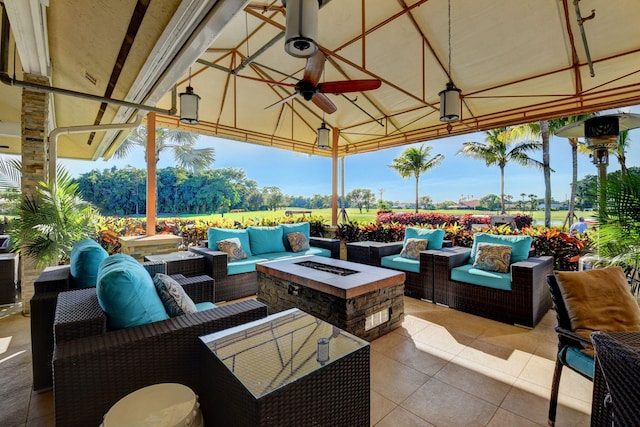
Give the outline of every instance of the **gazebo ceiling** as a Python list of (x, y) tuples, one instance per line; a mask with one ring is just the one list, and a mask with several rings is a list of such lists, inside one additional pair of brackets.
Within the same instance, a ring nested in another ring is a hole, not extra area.
[[(640, 104), (640, 26), (635, 22), (640, 15), (640, 3), (636, 0), (582, 0), (578, 3), (583, 19), (595, 11), (595, 17), (582, 23), (595, 74), (592, 78), (573, 0), (451, 0), (451, 79), (462, 92), (462, 119), (450, 128), (439, 120), (439, 94), (448, 81), (448, 0), (325, 0), (319, 12), (319, 46), (327, 57), (321, 81), (380, 79), (383, 85), (377, 90), (328, 96), (338, 109), (329, 115), (301, 97), (267, 108), (294, 93), (294, 87), (269, 84), (260, 79), (296, 84), (302, 78), (306, 60), (292, 57), (284, 52), (285, 11), (280, 0), (217, 0), (165, 0), (153, 3), (147, 0), (55, 0), (45, 8), (52, 84), (57, 87), (171, 109), (171, 87), (177, 82), (177, 92), (185, 92), (191, 70), (191, 85), (201, 98), (199, 126), (183, 126), (175, 115), (158, 113), (158, 125), (186, 128), (195, 132), (320, 155), (332, 155), (331, 151), (316, 149), (316, 130), (323, 121), (339, 131), (338, 156), (349, 155), (503, 126)], [(135, 109), (56, 94), (53, 104), (55, 127), (130, 121)], [(60, 137), (59, 156), (90, 159), (110, 156), (127, 132), (103, 132)], [(1, 130), (20, 122), (20, 90), (3, 85), (0, 90), (0, 145), (10, 145), (10, 152), (20, 152), (17, 140)], [(40, 0), (6, 0), (14, 38), (22, 37), (25, 25), (12, 9), (20, 1), (41, 5)], [(17, 43), (21, 69), (28, 48)]]

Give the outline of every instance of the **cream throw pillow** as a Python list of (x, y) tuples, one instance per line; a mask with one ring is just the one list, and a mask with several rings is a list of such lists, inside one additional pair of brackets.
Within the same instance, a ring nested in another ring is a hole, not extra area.
[(216, 242), (220, 251), (226, 252), (228, 255), (228, 261), (238, 260), (247, 258), (247, 253), (243, 249), (239, 238), (229, 238)]
[(304, 233), (300, 232), (292, 232), (287, 235), (287, 238), (290, 244), (291, 248), (293, 252), (299, 252), (310, 249), (310, 245)]
[(475, 261), (472, 267), (487, 271), (492, 271), (502, 273), (508, 273), (510, 264), (512, 248), (511, 246), (507, 245), (484, 243), (478, 243)]
[[(594, 331), (612, 332), (617, 331), (640, 331), (640, 309), (630, 290), (625, 274), (620, 267), (609, 267), (611, 268), (589, 270), (578, 272), (554, 272), (571, 322), (571, 327), (574, 332), (590, 340), (590, 333)], [(593, 348), (587, 345), (583, 352), (593, 357)]]
[(409, 238), (405, 242), (402, 250), (400, 256), (405, 258), (412, 259), (419, 259), (420, 252), (426, 250), (428, 243), (428, 239)]

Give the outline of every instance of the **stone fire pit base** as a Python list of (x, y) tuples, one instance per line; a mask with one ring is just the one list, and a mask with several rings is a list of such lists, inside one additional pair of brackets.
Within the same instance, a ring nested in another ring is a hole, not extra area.
[[(404, 316), (404, 274), (376, 267), (328, 259), (319, 262), (330, 262), (344, 268), (355, 270), (371, 279), (360, 286), (351, 286), (348, 291), (342, 292), (341, 282), (347, 281), (351, 278), (357, 279), (356, 274), (333, 279), (325, 273), (283, 261), (271, 262), (257, 265), (258, 286), (257, 299), (268, 306), (271, 314), (292, 308), (298, 308), (318, 318), (336, 326), (361, 338), (371, 341), (400, 326)], [(382, 274), (387, 277), (377, 278), (375, 273)]]

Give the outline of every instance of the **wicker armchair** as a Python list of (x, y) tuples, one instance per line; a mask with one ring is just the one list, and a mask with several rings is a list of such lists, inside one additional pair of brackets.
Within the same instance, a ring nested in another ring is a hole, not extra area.
[[(55, 319), (55, 348), (53, 358), (55, 419), (57, 426), (99, 425), (108, 409), (124, 396), (135, 390), (153, 384), (167, 382), (181, 383), (193, 389), (195, 393), (201, 393), (202, 363), (198, 337), (267, 316), (267, 306), (254, 300), (248, 300), (140, 326), (112, 331), (107, 330), (106, 316), (99, 306), (95, 287), (59, 293)], [(195, 303), (210, 300), (213, 296), (211, 287), (200, 284), (183, 286)]]
[[(42, 390), (52, 387), (52, 359), (54, 344), (53, 329), (56, 306), (58, 295), (62, 292), (70, 290), (70, 265), (46, 267), (33, 284), (35, 292), (30, 302), (31, 310), (30, 318), (32, 355), (33, 385), (33, 390)], [(157, 273), (166, 273), (166, 266), (164, 262), (146, 262), (142, 264), (152, 277)], [(210, 277), (202, 276), (186, 279), (182, 276), (175, 276), (176, 280), (183, 285), (187, 282), (204, 282), (213, 289), (214, 283)]]
[(554, 327), (558, 337), (558, 352), (554, 372), (550, 401), (548, 420), (549, 425), (553, 426), (555, 422), (560, 381), (563, 367), (566, 366), (586, 378), (593, 381), (593, 359), (591, 359), (591, 364), (584, 368), (585, 363), (576, 363), (576, 361), (588, 362), (587, 356), (580, 352), (583, 348), (582, 344), (591, 344), (589, 340), (575, 333), (571, 329), (571, 324), (569, 315), (556, 279), (555, 275), (551, 274), (546, 278), (555, 309), (557, 325)]
[(615, 332), (611, 333), (595, 332), (590, 335), (596, 352), (594, 387), (600, 391), (598, 396), (594, 391), (593, 414), (600, 414), (600, 419), (592, 417), (592, 426), (608, 425), (635, 426), (640, 425), (640, 405), (638, 405), (638, 396), (640, 392), (640, 332)]
[[(443, 248), (438, 250), (431, 250), (421, 251), (419, 259), (419, 272), (415, 272), (406, 270), (398, 270), (405, 273), (405, 295), (415, 298), (428, 300), (434, 302), (434, 289), (433, 254), (442, 251), (446, 253), (456, 253), (460, 251), (467, 251), (470, 249), (457, 247), (452, 247), (450, 241), (444, 241)], [(366, 242), (366, 250), (356, 244), (351, 246), (347, 244), (347, 252), (348, 260), (380, 267), (382, 258), (392, 255), (397, 255), (401, 253), (404, 242), (398, 242), (383, 243), (375, 242)]]
[(469, 263), (471, 250), (447, 251), (442, 250), (433, 252), (434, 288), (434, 302), (462, 311), (502, 322), (529, 327), (534, 327), (551, 307), (551, 302), (544, 278), (553, 271), (553, 258), (549, 256), (530, 256), (526, 260), (513, 263), (510, 267), (511, 277), (511, 290), (504, 290), (452, 280), (451, 273), (452, 269)]
[[(204, 247), (190, 247), (189, 251), (196, 253), (204, 257), (205, 269), (204, 273), (215, 279), (216, 287), (215, 302), (229, 301), (257, 294), (257, 272), (253, 271), (244, 273), (228, 275), (227, 271), (227, 253)], [(312, 237), (308, 240), (311, 246), (330, 250), (332, 258), (340, 259), (340, 241), (336, 239)]]

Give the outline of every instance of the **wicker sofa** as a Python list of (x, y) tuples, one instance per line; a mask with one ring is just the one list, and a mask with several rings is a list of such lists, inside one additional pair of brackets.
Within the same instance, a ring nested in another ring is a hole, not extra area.
[[(267, 316), (267, 306), (254, 300), (248, 300), (130, 328), (108, 331), (107, 319), (99, 304), (95, 287), (59, 293), (55, 316), (55, 346), (53, 358), (55, 419), (57, 426), (99, 425), (103, 416), (115, 402), (135, 390), (155, 383), (172, 382), (184, 384), (198, 393), (202, 391), (201, 378), (200, 344), (198, 337)], [(183, 285), (188, 295), (196, 302), (210, 301), (213, 296), (213, 288), (199, 282)]]
[[(474, 248), (455, 251), (433, 251), (434, 291), (434, 302), (462, 311), (499, 321), (533, 328), (551, 307), (551, 301), (546, 282), (546, 276), (553, 272), (553, 258), (549, 256), (534, 256), (529, 243), (523, 260), (517, 260), (509, 265), (509, 272), (505, 274), (509, 279), (509, 289), (501, 289), (489, 283), (495, 274), (486, 274), (487, 283), (481, 283), (483, 279), (476, 279), (476, 283), (457, 280), (460, 272), (469, 273), (473, 266), (473, 258), (475, 246), (483, 233), (477, 233), (474, 239)], [(508, 238), (521, 236), (489, 236), (485, 239), (495, 239), (503, 244), (508, 244)]]
[[(204, 273), (214, 278), (216, 285), (215, 302), (228, 301), (257, 294), (257, 274), (254, 266), (260, 262), (297, 256), (314, 255), (339, 258), (340, 248), (340, 241), (336, 239), (313, 237), (309, 235), (310, 228), (309, 223), (297, 223), (295, 224), (284, 224), (274, 227), (249, 227), (245, 230), (239, 229), (229, 229), (209, 228), (208, 233), (207, 247), (190, 247), (189, 251), (205, 256), (205, 269)], [(219, 251), (216, 243), (222, 239), (232, 237), (239, 238), (248, 257), (244, 259), (229, 261), (227, 252)], [(298, 252), (292, 251), (286, 239), (287, 233), (302, 232), (309, 242), (311, 248)]]

